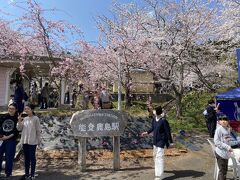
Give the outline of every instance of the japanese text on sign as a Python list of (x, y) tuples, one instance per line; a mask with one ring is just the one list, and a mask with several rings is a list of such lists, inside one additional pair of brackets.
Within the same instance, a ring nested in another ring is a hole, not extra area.
[(119, 130), (119, 124), (118, 122), (114, 122), (112, 123), (97, 123), (95, 126), (93, 123), (85, 124), (79, 124), (79, 131), (83, 132), (96, 131), (109, 131), (113, 130), (114, 131)]

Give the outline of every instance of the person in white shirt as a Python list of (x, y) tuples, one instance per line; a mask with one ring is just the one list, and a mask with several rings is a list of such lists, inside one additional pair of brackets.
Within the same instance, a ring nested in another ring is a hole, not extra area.
[[(26, 179), (30, 179), (31, 180), (35, 178), (36, 158), (36, 148), (40, 143), (40, 138), (41, 128), (39, 119), (35, 114), (33, 110), (34, 110), (34, 106), (32, 105), (26, 105), (25, 107), (25, 111), (28, 116), (24, 118), (20, 115), (18, 119), (17, 128), (20, 131), (22, 131), (21, 139), (20, 141), (23, 146), (25, 165), (25, 175), (21, 178), (22, 180)], [(31, 171), (29, 174), (30, 168), (31, 166)]]

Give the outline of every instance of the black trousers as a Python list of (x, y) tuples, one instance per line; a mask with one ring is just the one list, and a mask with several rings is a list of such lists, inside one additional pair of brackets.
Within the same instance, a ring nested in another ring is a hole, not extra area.
[(42, 97), (41, 100), (41, 109), (47, 109), (48, 107), (48, 99), (46, 97)]
[[(36, 149), (37, 145), (35, 145), (23, 144), (24, 159), (25, 171), (25, 175), (29, 176), (30, 175), (33, 177), (34, 177), (35, 173), (36, 163)], [(30, 174), (29, 174), (30, 166), (31, 168), (31, 174)]]
[(214, 136), (216, 128), (216, 122), (212, 121), (213, 122), (210, 122), (208, 120), (207, 125), (209, 133), (209, 136), (212, 138), (214, 138)]
[(226, 180), (227, 173), (228, 167), (228, 159), (225, 159), (221, 157), (216, 153), (215, 154), (216, 156), (219, 169), (218, 180)]

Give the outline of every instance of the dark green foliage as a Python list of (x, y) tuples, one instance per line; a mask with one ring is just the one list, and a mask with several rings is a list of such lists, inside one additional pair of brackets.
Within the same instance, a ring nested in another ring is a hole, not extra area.
[(188, 131), (195, 129), (197, 129), (201, 131), (207, 131), (205, 121), (203, 114), (203, 112), (207, 105), (208, 100), (210, 99), (214, 99), (215, 95), (215, 93), (202, 92), (192, 91), (184, 97), (183, 102), (183, 117), (180, 118), (182, 119), (176, 119), (175, 114), (175, 110), (174, 106), (168, 113), (168, 119), (170, 122), (173, 132), (177, 132), (181, 129), (185, 129), (183, 130)]

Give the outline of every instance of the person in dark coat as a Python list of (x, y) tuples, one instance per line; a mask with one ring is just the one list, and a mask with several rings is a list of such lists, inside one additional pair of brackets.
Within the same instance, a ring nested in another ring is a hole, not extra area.
[(209, 136), (212, 138), (213, 138), (215, 133), (217, 122), (217, 112), (214, 100), (209, 100), (208, 102), (208, 106), (206, 110), (207, 111), (206, 118), (207, 127), (209, 132)]
[(24, 108), (25, 94), (23, 85), (21, 77), (20, 79), (19, 77), (16, 81), (15, 89), (14, 94), (14, 101), (17, 105), (17, 108), (19, 113), (23, 112)]
[(40, 109), (47, 109), (48, 108), (49, 94), (50, 94), (49, 89), (49, 84), (46, 82), (44, 87), (42, 88), (41, 93), (41, 105)]
[(156, 117), (153, 118), (152, 123), (152, 128), (147, 131), (142, 133), (141, 135), (143, 136), (153, 133), (153, 155), (155, 166), (155, 179), (158, 180), (162, 179), (164, 170), (164, 149), (165, 145), (167, 148), (171, 145), (169, 144), (173, 145), (173, 142), (171, 134), (171, 130), (168, 122), (165, 118), (161, 106), (159, 106), (155, 109), (156, 113)]

